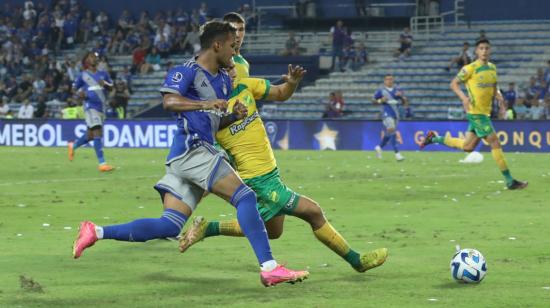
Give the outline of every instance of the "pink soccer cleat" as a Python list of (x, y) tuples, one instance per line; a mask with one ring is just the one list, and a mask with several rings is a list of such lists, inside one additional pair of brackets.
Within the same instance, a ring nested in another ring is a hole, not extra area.
[(98, 238), (96, 234), (95, 228), (95, 224), (89, 221), (85, 221), (81, 223), (81, 224), (78, 236), (73, 245), (73, 257), (76, 259), (80, 257), (85, 249), (94, 245)]
[(282, 265), (278, 265), (275, 269), (269, 272), (261, 272), (260, 276), (262, 284), (267, 287), (274, 286), (280, 283), (286, 282), (293, 284), (297, 282), (301, 282), (309, 277), (309, 271), (296, 271), (288, 269)]

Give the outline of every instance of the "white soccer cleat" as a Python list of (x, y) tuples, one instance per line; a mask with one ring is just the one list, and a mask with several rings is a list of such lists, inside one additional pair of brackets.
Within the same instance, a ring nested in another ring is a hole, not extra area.
[(397, 152), (395, 155), (396, 160), (399, 161), (403, 161), (405, 159), (401, 154), (400, 152)]
[(382, 159), (382, 149), (378, 144), (374, 149), (376, 153), (376, 157), (379, 159)]

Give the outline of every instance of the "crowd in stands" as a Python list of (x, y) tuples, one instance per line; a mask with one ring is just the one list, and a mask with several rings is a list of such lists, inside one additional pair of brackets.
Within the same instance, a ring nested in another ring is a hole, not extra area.
[[(103, 11), (95, 13), (81, 6), (77, 0), (53, 0), (49, 6), (41, 2), (27, 1), (22, 5), (3, 4), (0, 8), (0, 100), (2, 104), (0, 108), (0, 117), (18, 117), (23, 118), (60, 117), (74, 112), (59, 112), (51, 115), (47, 107), (52, 103), (67, 104), (67, 108), (74, 108), (81, 102), (71, 94), (72, 83), (82, 70), (79, 56), (90, 49), (98, 54), (100, 58), (99, 70), (109, 71), (113, 80), (120, 80), (118, 92), (132, 92), (132, 76), (161, 70), (161, 59), (175, 53), (193, 54), (199, 50), (199, 26), (211, 18), (207, 4), (203, 2), (199, 7), (188, 12), (181, 8), (153, 14), (143, 10), (138, 16), (132, 16), (126, 9), (116, 19), (109, 16)], [(110, 56), (132, 54), (132, 63), (119, 72), (113, 71), (108, 60)], [(238, 10), (246, 19), (249, 30), (256, 26), (256, 15), (248, 4), (244, 4)], [(122, 107), (120, 97), (114, 89), (111, 94), (111, 111), (117, 111), (118, 117), (124, 117), (127, 103)], [(13, 102), (22, 103), (22, 112), (9, 111), (9, 105)], [(72, 55), (59, 60), (64, 49), (74, 49)]]
[(330, 29), (330, 36), (329, 38), (332, 42), (332, 57), (331, 70), (338, 70), (343, 72), (353, 70), (351, 71), (356, 71), (368, 63), (368, 53), (366, 49), (366, 37), (362, 40), (355, 41), (352, 37), (352, 32), (349, 28), (345, 27), (342, 20), (338, 20), (336, 24)]

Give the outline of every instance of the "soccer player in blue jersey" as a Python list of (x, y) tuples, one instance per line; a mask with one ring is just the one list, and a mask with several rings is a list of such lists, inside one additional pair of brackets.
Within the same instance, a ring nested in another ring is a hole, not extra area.
[(393, 75), (389, 74), (384, 77), (384, 85), (374, 93), (374, 102), (382, 105), (382, 122), (385, 128), (384, 136), (381, 141), (380, 144), (375, 147), (376, 154), (378, 158), (382, 158), (382, 148), (389, 142), (390, 142), (395, 153), (395, 157), (397, 161), (402, 161), (404, 158), (399, 151), (397, 144), (397, 135), (396, 135), (399, 118), (399, 114), (398, 105), (401, 103), (406, 106), (408, 105), (408, 101), (403, 91), (398, 87), (394, 85), (394, 79)]
[(97, 70), (98, 60), (98, 54), (94, 52), (88, 52), (84, 57), (82, 61), (85, 69), (79, 77), (74, 81), (73, 88), (84, 101), (84, 105), (85, 119), (87, 127), (87, 132), (80, 137), (74, 142), (68, 142), (69, 161), (74, 159), (74, 150), (86, 144), (90, 141), (93, 141), (95, 151), (99, 164), (98, 169), (102, 172), (112, 171), (114, 168), (105, 162), (102, 141), (102, 129), (104, 118), (104, 106), (106, 106), (108, 94), (107, 89), (112, 87), (113, 83), (108, 72)]
[(88, 221), (82, 222), (79, 234), (73, 246), (73, 258), (79, 258), (85, 248), (92, 246), (98, 239), (110, 239), (141, 242), (153, 239), (176, 237), (200, 201), (205, 192), (211, 192), (231, 203), (237, 210), (237, 218), (244, 234), (249, 241), (261, 266), (260, 278), (265, 287), (283, 282), (294, 282), (303, 280), (310, 274), (306, 271), (292, 271), (277, 263), (272, 256), (266, 230), (256, 207), (256, 195), (249, 187), (245, 185), (220, 152), (213, 147), (215, 132), (248, 115), (246, 108), (242, 105), (229, 115), (224, 115), (232, 89), (230, 77), (222, 68), (231, 66), (231, 59), (235, 52), (235, 28), (226, 22), (211, 21), (202, 26), (200, 38), (201, 51), (197, 58), (175, 67), (169, 71), (160, 90), (163, 97), (163, 107), (174, 114), (178, 128), (173, 141), (166, 163), (166, 174), (154, 187), (160, 193), (164, 208), (164, 214), (159, 218), (139, 219), (126, 224), (101, 227)]

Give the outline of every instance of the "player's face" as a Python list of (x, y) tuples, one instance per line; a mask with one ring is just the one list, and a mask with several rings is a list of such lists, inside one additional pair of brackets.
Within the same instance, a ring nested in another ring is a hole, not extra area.
[(93, 67), (97, 66), (98, 62), (98, 55), (95, 53), (90, 53), (87, 58), (87, 62), (88, 66)]
[(231, 66), (232, 62), (232, 58), (235, 54), (236, 38), (235, 34), (231, 33), (227, 37), (225, 41), (224, 41), (220, 44), (220, 48), (218, 50), (218, 61), (223, 68), (227, 68)]
[(490, 54), (490, 45), (486, 43), (482, 43), (478, 45), (476, 49), (476, 54), (479, 59), (483, 61), (488, 61)]
[(244, 41), (245, 33), (245, 24), (240, 22), (231, 22), (230, 24), (237, 29), (236, 34), (236, 50), (239, 51)]
[(225, 69), (229, 76), (233, 84), (237, 77), (237, 72), (235, 68), (235, 65), (233, 60), (231, 60), (231, 63), (229, 67), (225, 68)]
[(394, 83), (394, 79), (393, 76), (386, 76), (384, 79), (384, 85), (389, 88), (393, 87)]

